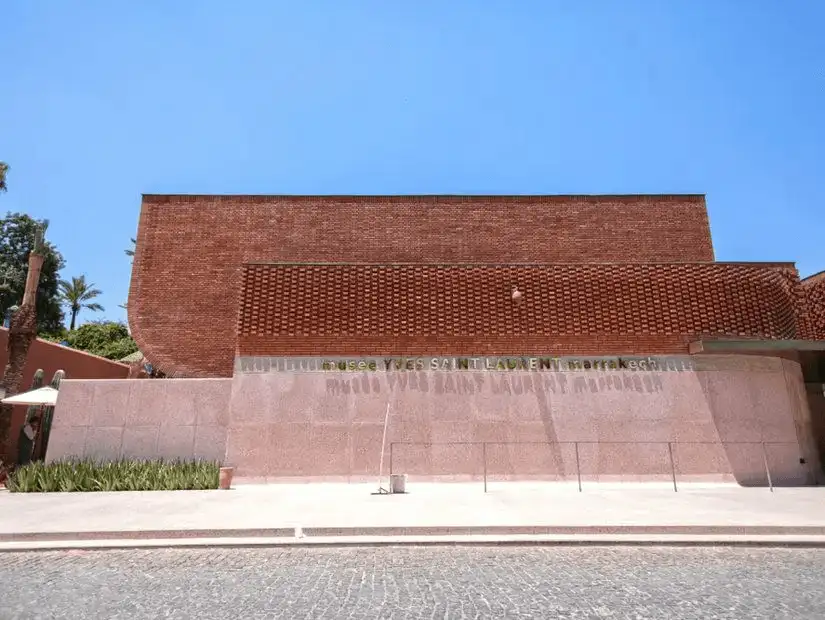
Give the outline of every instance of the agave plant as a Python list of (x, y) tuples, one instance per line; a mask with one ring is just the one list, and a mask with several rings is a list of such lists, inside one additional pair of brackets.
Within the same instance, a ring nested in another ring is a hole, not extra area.
[(46, 464), (41, 461), (34, 461), (17, 468), (9, 478), (7, 486), (13, 492), (140, 491), (153, 490), (202, 490), (218, 488), (220, 463), (210, 461), (156, 461), (122, 460), (102, 463), (87, 459), (81, 460), (73, 459)]

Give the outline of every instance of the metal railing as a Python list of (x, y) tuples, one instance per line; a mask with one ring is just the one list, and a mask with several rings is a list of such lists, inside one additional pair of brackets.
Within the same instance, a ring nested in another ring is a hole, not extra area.
[(798, 446), (798, 442), (758, 441), (717, 442), (707, 441), (670, 442), (654, 441), (540, 441), (520, 442), (494, 441), (440, 442), (411, 442), (398, 441), (389, 443), (389, 474), (393, 475), (394, 457), (397, 446), (481, 446), (483, 473), (484, 493), (488, 488), (488, 446), (513, 446), (526, 445), (573, 446), (575, 456), (576, 472), (578, 491), (582, 492), (582, 475), (579, 446), (590, 445), (629, 445), (648, 446), (657, 445), (666, 446), (670, 470), (670, 476), (674, 492), (678, 492), (677, 476), (673, 452), (673, 446), (697, 446), (701, 445), (716, 446), (723, 448), (727, 446), (760, 446), (768, 485), (770, 492), (774, 492), (773, 478), (770, 469), (767, 449), (768, 445)]

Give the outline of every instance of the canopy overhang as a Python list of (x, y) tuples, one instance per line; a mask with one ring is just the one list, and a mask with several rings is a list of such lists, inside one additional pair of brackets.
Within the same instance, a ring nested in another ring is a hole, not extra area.
[(825, 341), (813, 340), (762, 340), (708, 339), (689, 343), (689, 354), (745, 354), (781, 357), (799, 362), (802, 368), (805, 383), (825, 383)]
[(55, 406), (59, 391), (51, 387), (47, 386), (1, 399), (3, 404), (20, 405), (30, 405)]

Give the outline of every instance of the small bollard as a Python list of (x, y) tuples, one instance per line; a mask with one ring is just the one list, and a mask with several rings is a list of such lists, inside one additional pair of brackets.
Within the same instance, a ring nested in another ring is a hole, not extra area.
[(219, 489), (224, 490), (230, 490), (234, 472), (234, 467), (221, 467), (219, 471)]
[(402, 494), (406, 493), (407, 474), (392, 474), (390, 477), (390, 492), (394, 494), (398, 493)]

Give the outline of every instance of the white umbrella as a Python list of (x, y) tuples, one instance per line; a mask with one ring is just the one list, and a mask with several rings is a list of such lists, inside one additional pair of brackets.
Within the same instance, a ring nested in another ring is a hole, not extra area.
[(0, 401), (5, 404), (22, 405), (34, 405), (55, 406), (59, 391), (49, 386), (48, 386), (11, 396)]

